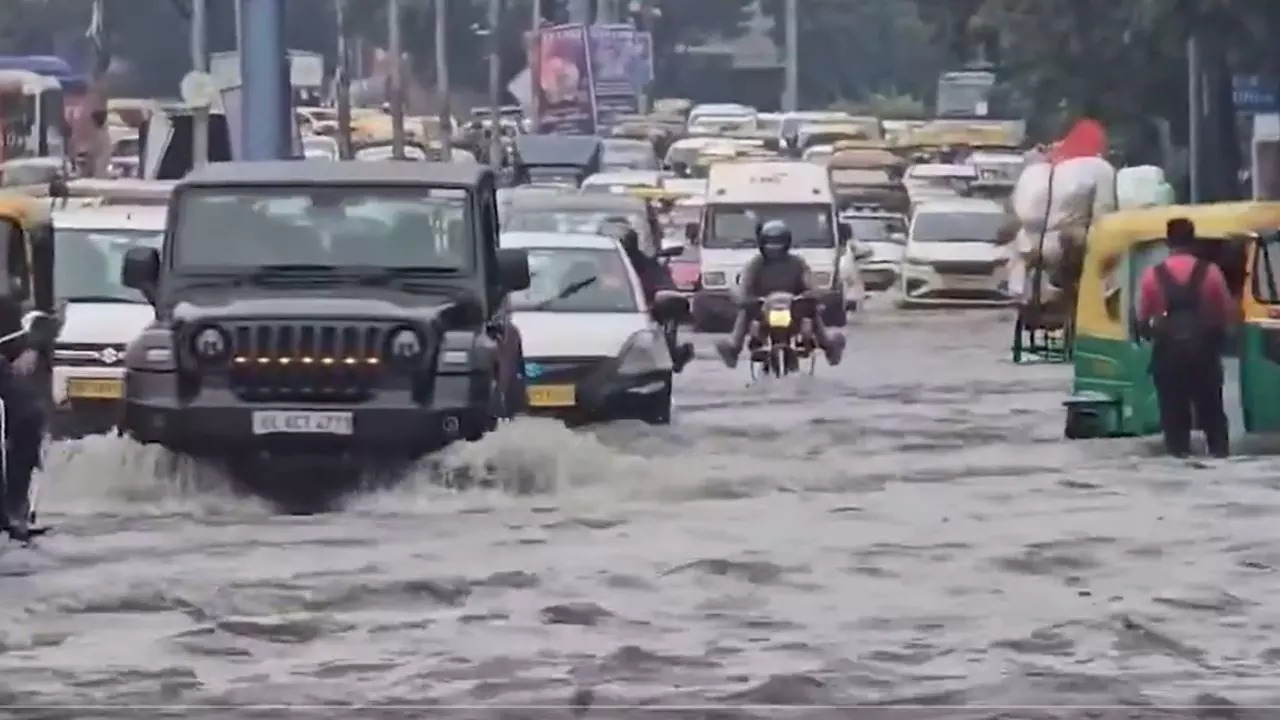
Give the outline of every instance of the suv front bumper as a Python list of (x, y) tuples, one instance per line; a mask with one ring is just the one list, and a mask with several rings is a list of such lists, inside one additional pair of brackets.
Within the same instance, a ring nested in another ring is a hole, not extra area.
[[(126, 386), (122, 430), (139, 442), (160, 444), (172, 450), (197, 456), (236, 457), (251, 454), (291, 456), (367, 456), (390, 460), (412, 459), (443, 448), (456, 439), (481, 435), (492, 423), (487, 399), (477, 401), (470, 398), (472, 379), (466, 376), (439, 376), (430, 405), (416, 404), (407, 391), (386, 391), (367, 402), (349, 406), (327, 403), (247, 403), (226, 389), (203, 390), (193, 403), (177, 402), (176, 375), (165, 373), (130, 372)], [(351, 434), (309, 432), (256, 434), (254, 418), (258, 412), (351, 413)]]

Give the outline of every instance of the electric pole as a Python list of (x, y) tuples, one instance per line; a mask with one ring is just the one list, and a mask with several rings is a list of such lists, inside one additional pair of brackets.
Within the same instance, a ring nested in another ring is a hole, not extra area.
[(405, 155), (404, 98), (402, 70), (401, 11), (401, 0), (388, 0), (388, 51), (390, 56), (389, 77), (389, 98), (392, 122), (392, 154), (394, 159), (403, 160)]
[(450, 77), (448, 61), (446, 0), (435, 0), (435, 56), (437, 87), (437, 94), (439, 98), (439, 117), (441, 132), (442, 161), (452, 162), (452, 134), (454, 130), (452, 121)]

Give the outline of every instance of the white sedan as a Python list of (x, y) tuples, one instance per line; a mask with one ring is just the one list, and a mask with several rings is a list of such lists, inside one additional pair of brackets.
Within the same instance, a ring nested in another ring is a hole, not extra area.
[(677, 293), (659, 292), (652, 308), (647, 307), (641, 284), (618, 242), (613, 238), (587, 234), (513, 232), (502, 234), (501, 247), (528, 251), (531, 287), (510, 296), (513, 320), (522, 337), (529, 411), (580, 421), (631, 418), (662, 425), (670, 422), (673, 364), (661, 323), (680, 321), (688, 312), (688, 302)]

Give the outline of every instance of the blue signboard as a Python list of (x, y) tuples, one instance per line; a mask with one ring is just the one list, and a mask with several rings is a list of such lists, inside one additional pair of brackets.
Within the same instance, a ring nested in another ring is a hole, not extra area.
[(1280, 111), (1280, 95), (1277, 91), (1277, 83), (1272, 79), (1257, 75), (1234, 75), (1233, 80), (1233, 101), (1237, 111), (1247, 113), (1266, 113)]

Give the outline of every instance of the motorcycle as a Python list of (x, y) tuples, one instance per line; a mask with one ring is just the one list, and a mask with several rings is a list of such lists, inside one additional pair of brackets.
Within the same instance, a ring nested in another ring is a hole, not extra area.
[[(0, 346), (17, 339), (32, 334), (37, 323), (54, 320), (54, 316), (34, 309), (22, 316), (20, 329), (0, 337)], [(8, 465), (9, 439), (7, 423), (8, 414), (4, 399), (0, 396), (0, 490), (2, 490), (4, 481), (8, 476)], [(46, 533), (49, 528), (36, 526), (38, 493), (37, 484), (33, 482), (29, 489), (29, 535), (33, 537)]]
[(771, 294), (759, 301), (759, 311), (750, 326), (748, 337), (752, 380), (769, 375), (780, 378), (799, 371), (801, 362), (808, 360), (808, 373), (813, 375), (816, 365), (816, 351), (818, 347), (812, 320), (817, 305), (813, 298), (781, 292)]

